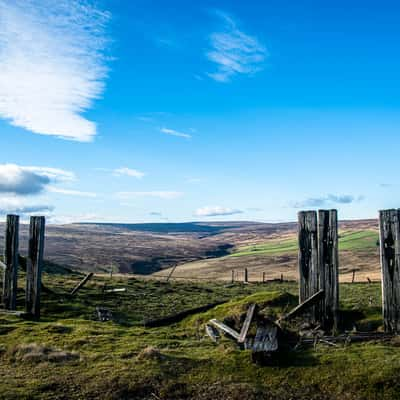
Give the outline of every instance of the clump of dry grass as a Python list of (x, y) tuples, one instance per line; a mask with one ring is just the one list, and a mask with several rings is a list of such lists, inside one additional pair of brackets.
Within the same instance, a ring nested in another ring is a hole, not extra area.
[(69, 352), (62, 350), (56, 349), (52, 347), (44, 345), (33, 343), (29, 343), (27, 344), (22, 344), (16, 345), (10, 349), (9, 354), (13, 361), (26, 362), (36, 363), (45, 362), (61, 363), (69, 361), (76, 360), (80, 358), (79, 354), (75, 352)]
[(164, 357), (161, 352), (158, 348), (151, 346), (144, 348), (137, 356), (138, 361), (139, 360), (162, 360)]

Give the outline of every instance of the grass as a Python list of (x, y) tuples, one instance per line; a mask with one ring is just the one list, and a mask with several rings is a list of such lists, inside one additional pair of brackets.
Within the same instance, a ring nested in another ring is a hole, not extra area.
[[(42, 320), (36, 321), (0, 314), (0, 399), (206, 399), (224, 398), (235, 399), (367, 399), (400, 399), (400, 347), (390, 343), (370, 343), (334, 348), (321, 345), (315, 350), (309, 349), (284, 353), (278, 367), (262, 367), (252, 364), (249, 351), (239, 351), (231, 340), (224, 338), (216, 345), (204, 336), (204, 324), (210, 317), (228, 321), (237, 327), (249, 303), (257, 302), (264, 311), (276, 316), (296, 304), (297, 287), (296, 283), (276, 283), (228, 286), (214, 282), (196, 283), (189, 282), (167, 283), (120, 278), (112, 280), (96, 277), (72, 299), (67, 294), (79, 279), (78, 275), (54, 275), (44, 274), (44, 284), (53, 291), (42, 295)], [(380, 289), (378, 284), (341, 284), (340, 289), (344, 322), (350, 327), (380, 329), (382, 324), (380, 317)], [(143, 328), (143, 319), (157, 318), (217, 301), (226, 302), (206, 312), (189, 316), (179, 323), (159, 328)], [(94, 310), (97, 305), (108, 307), (116, 317), (115, 321), (102, 323), (94, 320)], [(127, 292), (103, 296), (100, 291), (105, 284), (127, 288)], [(22, 308), (23, 294), (22, 290), (18, 298), (18, 307)]]
[[(293, 237), (283, 240), (274, 239), (264, 243), (255, 245), (239, 247), (236, 252), (235, 252), (228, 257), (236, 257), (260, 255), (266, 255), (277, 256), (297, 252), (298, 250), (297, 237)], [(378, 234), (376, 231), (370, 230), (363, 230), (361, 231), (341, 232), (339, 239), (339, 250), (354, 250), (359, 251), (372, 250), (377, 248)]]

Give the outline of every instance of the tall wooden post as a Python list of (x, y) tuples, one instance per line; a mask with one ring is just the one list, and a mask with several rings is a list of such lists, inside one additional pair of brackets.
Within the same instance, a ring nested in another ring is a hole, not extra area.
[(231, 283), (234, 283), (235, 279), (235, 272), (233, 269), (231, 272)]
[(40, 302), (41, 280), (44, 248), (45, 232), (45, 217), (31, 217), (30, 222), (29, 242), (28, 251), (26, 285), (26, 312), (35, 316), (36, 317), (40, 317)]
[[(302, 211), (298, 213), (298, 230), (299, 252), (298, 256), (299, 264), (299, 302), (302, 303), (314, 294), (319, 291), (318, 257), (317, 238), (317, 213), (314, 211)], [(316, 309), (312, 309), (313, 319), (317, 318)]]
[(338, 231), (337, 210), (319, 210), (318, 215), (318, 243), (319, 265), (319, 289), (323, 289), (325, 294), (320, 313), (322, 325), (326, 329), (337, 327), (337, 320), (339, 305), (339, 288), (338, 277), (339, 271), (338, 248)]
[(6, 223), (5, 240), (4, 261), (5, 267), (3, 279), (3, 302), (5, 309), (12, 310), (16, 309), (17, 279), (18, 267), (19, 227), (19, 216), (15, 215), (7, 215)]
[(400, 332), (400, 210), (390, 209), (392, 210), (383, 210), (379, 212), (380, 228), (380, 249), (381, 261), (382, 283), (382, 295), (383, 315), (385, 331), (392, 332)]
[(244, 270), (244, 283), (248, 283), (248, 271), (246, 267)]

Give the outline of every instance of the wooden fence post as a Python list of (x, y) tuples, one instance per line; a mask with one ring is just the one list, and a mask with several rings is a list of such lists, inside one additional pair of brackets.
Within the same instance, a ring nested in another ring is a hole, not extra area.
[[(299, 303), (302, 303), (314, 294), (318, 292), (319, 288), (318, 259), (317, 234), (317, 215), (316, 211), (302, 211), (298, 213), (298, 230), (299, 252), (298, 256), (299, 264)], [(312, 310), (312, 316), (314, 320), (317, 317), (315, 307)]]
[(38, 318), (40, 317), (40, 302), (41, 280), (44, 248), (45, 232), (45, 217), (30, 217), (30, 223), (29, 240), (27, 264), (26, 285), (26, 312), (33, 315)]
[(235, 272), (233, 269), (231, 272), (231, 283), (234, 283), (235, 279)]
[(321, 322), (325, 329), (337, 327), (337, 320), (339, 304), (339, 294), (338, 273), (339, 269), (338, 250), (338, 233), (337, 210), (319, 210), (318, 215), (318, 243), (319, 265), (319, 289), (324, 290), (324, 298), (320, 312)]
[(19, 216), (15, 215), (7, 215), (6, 224), (5, 239), (4, 262), (5, 266), (3, 280), (3, 302), (5, 309), (12, 310), (16, 309), (17, 279), (18, 267), (19, 227)]
[(244, 283), (248, 283), (248, 271), (246, 267), (244, 270)]
[(381, 260), (382, 282), (382, 301), (383, 315), (385, 331), (390, 332), (400, 332), (400, 221), (400, 210), (390, 209), (392, 210), (383, 210), (379, 212), (380, 228), (380, 250)]

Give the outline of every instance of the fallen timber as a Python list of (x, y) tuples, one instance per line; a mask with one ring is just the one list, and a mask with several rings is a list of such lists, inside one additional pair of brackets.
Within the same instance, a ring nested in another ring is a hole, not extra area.
[(373, 341), (385, 341), (393, 339), (397, 335), (388, 333), (380, 332), (357, 332), (349, 334), (342, 334), (335, 336), (325, 336), (305, 337), (300, 338), (298, 345), (315, 345), (315, 343), (319, 341), (326, 344), (339, 343), (344, 343), (346, 344), (358, 342)]
[(277, 322), (278, 323), (282, 321), (288, 320), (297, 316), (304, 312), (307, 309), (315, 305), (323, 299), (324, 295), (324, 290), (321, 289), (316, 293), (300, 304), (288, 313), (281, 317)]

